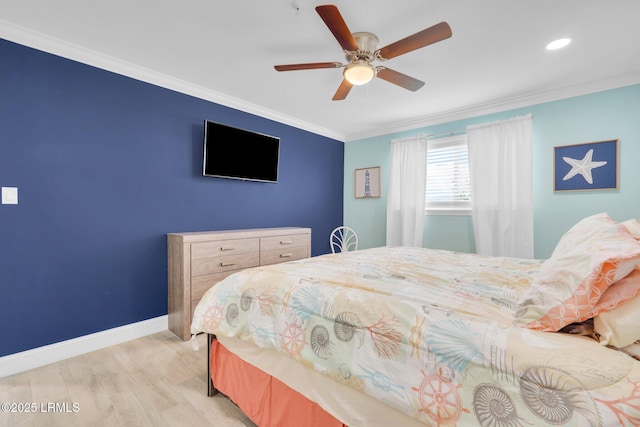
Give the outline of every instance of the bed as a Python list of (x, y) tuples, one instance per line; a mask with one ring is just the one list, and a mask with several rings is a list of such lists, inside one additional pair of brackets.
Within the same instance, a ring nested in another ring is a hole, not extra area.
[(230, 397), (258, 426), (487, 426), (568, 425), (577, 426), (640, 425), (640, 363), (637, 349), (640, 336), (640, 225), (635, 219), (619, 224), (604, 213), (581, 220), (563, 236), (550, 258), (545, 261), (486, 256), (420, 248), (383, 247), (322, 256), (238, 272), (211, 288), (196, 307), (191, 333), (209, 333), (209, 366), (212, 388)]

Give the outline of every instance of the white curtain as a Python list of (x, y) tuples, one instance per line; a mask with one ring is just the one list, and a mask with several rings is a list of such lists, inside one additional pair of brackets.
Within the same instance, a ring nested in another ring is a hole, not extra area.
[(503, 121), (467, 127), (472, 199), (472, 215), (476, 252), (483, 255), (533, 258), (533, 159), (532, 115), (528, 115)]
[(387, 223), (386, 242), (388, 246), (411, 246), (418, 247), (422, 246), (424, 222), (425, 196), (426, 186), (426, 167), (427, 139), (425, 135), (392, 140), (390, 161), (387, 212)]

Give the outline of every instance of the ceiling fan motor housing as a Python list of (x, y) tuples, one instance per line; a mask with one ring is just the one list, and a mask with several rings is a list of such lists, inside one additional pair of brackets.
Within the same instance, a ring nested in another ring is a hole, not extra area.
[(379, 39), (374, 34), (367, 32), (357, 32), (352, 34), (357, 43), (359, 49), (355, 52), (346, 52), (346, 59), (350, 62), (358, 60), (363, 60), (370, 62), (374, 60), (376, 51), (379, 49)]

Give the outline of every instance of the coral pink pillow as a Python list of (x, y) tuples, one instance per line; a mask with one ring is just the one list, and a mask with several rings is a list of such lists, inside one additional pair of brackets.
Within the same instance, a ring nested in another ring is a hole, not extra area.
[(563, 235), (550, 258), (544, 262), (528, 290), (518, 303), (518, 309), (514, 318), (514, 324), (532, 329), (547, 331), (556, 331), (571, 323), (583, 321), (620, 304), (633, 296), (623, 292), (612, 294), (610, 299), (606, 304), (598, 305), (601, 298), (609, 287), (632, 272), (636, 266), (640, 266), (640, 243), (634, 239), (627, 228), (613, 221), (606, 212), (583, 219)]

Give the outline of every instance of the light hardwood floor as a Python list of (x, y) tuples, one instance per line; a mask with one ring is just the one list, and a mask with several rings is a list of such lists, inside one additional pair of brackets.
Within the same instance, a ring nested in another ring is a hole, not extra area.
[(214, 426), (219, 427), (242, 426), (256, 426), (230, 402), (219, 394), (213, 397), (207, 397), (206, 368), (206, 338), (203, 334), (197, 337), (200, 347), (200, 351), (194, 351), (191, 342), (183, 342), (167, 331), (145, 337), (0, 379), (0, 403), (19, 404), (32, 404), (33, 413), (14, 413), (0, 412), (0, 426), (186, 426)]

